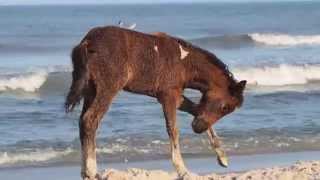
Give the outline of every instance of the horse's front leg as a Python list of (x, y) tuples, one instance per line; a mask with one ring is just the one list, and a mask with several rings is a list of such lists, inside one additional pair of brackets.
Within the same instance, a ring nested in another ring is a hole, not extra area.
[(176, 110), (180, 104), (181, 92), (180, 90), (171, 90), (171, 91), (163, 93), (157, 98), (162, 105), (166, 122), (167, 133), (168, 133), (170, 140), (171, 151), (172, 161), (175, 168), (179, 176), (183, 176), (189, 173), (185, 165), (181, 155), (179, 143), (179, 131), (177, 125), (176, 114)]
[[(221, 147), (221, 143), (217, 134), (213, 128), (214, 127), (210, 127), (207, 131), (208, 137), (213, 149), (217, 155), (217, 159), (220, 166), (225, 167), (229, 166), (228, 165), (228, 159), (227, 155), (223, 149)], [(188, 113), (194, 116), (198, 115), (197, 114), (196, 111), (197, 105), (192, 101), (186, 97), (184, 96), (181, 97), (184, 98), (180, 100), (182, 100), (179, 107), (177, 108), (180, 110)]]

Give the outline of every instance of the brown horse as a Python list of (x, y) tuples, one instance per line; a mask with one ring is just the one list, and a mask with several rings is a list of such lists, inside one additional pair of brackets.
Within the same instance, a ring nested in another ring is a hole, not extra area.
[[(202, 133), (223, 116), (232, 112), (236, 108), (241, 106), (243, 99), (243, 91), (245, 87), (246, 81), (237, 82), (228, 70), (227, 66), (211, 53), (195, 46), (181, 39), (162, 34), (152, 35), (116, 27), (108, 26), (93, 28), (73, 50), (72, 55), (73, 71), (72, 75), (73, 79), (69, 94), (66, 99), (65, 107), (67, 112), (72, 111), (83, 97), (84, 102), (79, 124), (82, 155), (82, 167), (81, 174), (83, 179), (97, 179), (96, 151), (96, 131), (103, 116), (108, 109), (115, 95), (121, 90), (155, 97), (161, 103), (165, 117), (167, 131), (170, 138), (172, 161), (179, 175), (183, 175), (188, 172), (182, 159), (179, 146), (179, 134), (176, 119), (176, 112), (177, 108), (195, 116), (191, 126), (195, 133)], [(182, 94), (185, 88), (201, 90), (202, 96), (199, 105), (195, 105)]]

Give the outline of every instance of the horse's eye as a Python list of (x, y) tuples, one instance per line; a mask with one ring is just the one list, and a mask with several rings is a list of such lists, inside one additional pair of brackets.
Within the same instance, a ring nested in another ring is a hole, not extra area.
[(222, 113), (224, 113), (224, 114), (229, 112), (230, 111), (230, 107), (227, 105), (222, 105), (221, 108)]

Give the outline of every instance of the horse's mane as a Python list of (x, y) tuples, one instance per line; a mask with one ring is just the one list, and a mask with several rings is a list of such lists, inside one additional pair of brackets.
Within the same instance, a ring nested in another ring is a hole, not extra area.
[(231, 72), (230, 71), (227, 65), (224, 63), (212, 53), (209, 51), (201, 48), (186, 41), (182, 39), (175, 37), (169, 36), (174, 39), (180, 44), (187, 48), (190, 48), (202, 53), (209, 57), (209, 61), (220, 69), (221, 69), (228, 79), (232, 86), (236, 84), (236, 80), (234, 77), (233, 73)]

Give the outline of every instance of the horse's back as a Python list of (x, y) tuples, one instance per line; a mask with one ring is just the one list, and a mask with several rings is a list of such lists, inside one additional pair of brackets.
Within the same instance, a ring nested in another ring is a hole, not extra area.
[(118, 81), (126, 82), (125, 89), (132, 92), (147, 94), (151, 95), (161, 88), (168, 88), (169, 84), (181, 84), (179, 77), (183, 70), (179, 52), (179, 47), (175, 41), (168, 36), (163, 36), (147, 34), (112, 26), (107, 26), (105, 27), (98, 27), (93, 29), (88, 32), (83, 41), (88, 42), (88, 51), (90, 53), (91, 58), (89, 58), (90, 63), (89, 66), (96, 77), (98, 73), (105, 79), (110, 79), (110, 77), (119, 77)]

